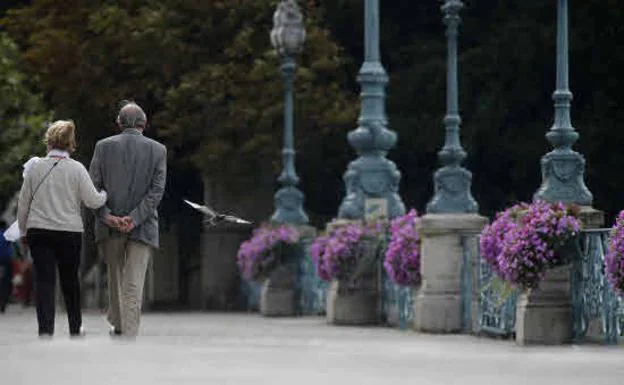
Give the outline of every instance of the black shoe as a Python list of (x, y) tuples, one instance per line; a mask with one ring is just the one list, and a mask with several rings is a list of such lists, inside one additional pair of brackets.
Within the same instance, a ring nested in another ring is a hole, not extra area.
[(80, 338), (85, 336), (86, 334), (86, 333), (83, 327), (81, 326), (79, 330), (76, 332), (70, 332), (70, 338)]
[(45, 340), (52, 339), (53, 335), (53, 333), (47, 332), (39, 332), (39, 338)]
[(118, 336), (122, 335), (122, 331), (121, 330), (116, 328), (113, 326), (111, 326), (109, 333), (112, 336)]

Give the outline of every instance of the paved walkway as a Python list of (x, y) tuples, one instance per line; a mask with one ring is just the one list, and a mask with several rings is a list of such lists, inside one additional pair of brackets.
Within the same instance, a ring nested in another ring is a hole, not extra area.
[(69, 340), (65, 318), (57, 318), (57, 335), (51, 340), (39, 340), (35, 335), (36, 326), (33, 309), (24, 310), (13, 307), (6, 315), (0, 315), (0, 384), (5, 385), (86, 385), (141, 384), (263, 385), (308, 384), (331, 385), (453, 384), (506, 385), (522, 384), (575, 385), (624, 384), (624, 347), (582, 346), (522, 348), (506, 341), (497, 341), (466, 336), (435, 336), (383, 328), (360, 328), (327, 326), (322, 318), (265, 319), (255, 314), (221, 314), (199, 313), (145, 314), (143, 321), (142, 335), (135, 341), (111, 340), (103, 316), (95, 313), (85, 314), (85, 325), (90, 333), (82, 340)]

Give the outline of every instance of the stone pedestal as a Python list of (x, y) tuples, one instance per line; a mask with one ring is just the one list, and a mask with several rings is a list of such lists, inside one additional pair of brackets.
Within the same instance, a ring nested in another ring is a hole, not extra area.
[(260, 313), (264, 316), (268, 317), (291, 316), (296, 315), (296, 283), (297, 267), (296, 263), (292, 262), (291, 263), (280, 265), (273, 272), (268, 279), (265, 280), (262, 286), (260, 301)]
[(462, 329), (461, 278), (463, 259), (463, 249), (461, 238), (463, 234), (479, 233), (487, 223), (487, 218), (474, 214), (428, 214), (422, 217), (419, 230), (421, 235), (421, 265), (422, 285), (415, 299), (415, 317), (414, 326), (417, 331), (436, 333), (459, 333)]
[(538, 288), (529, 290), (518, 297), (516, 308), (516, 342), (521, 345), (537, 344), (550, 345), (558, 345), (570, 342), (572, 338), (572, 313), (570, 289), (570, 265), (565, 265), (548, 270)]
[[(571, 276), (571, 265), (567, 265), (555, 268), (548, 271), (538, 288), (522, 294), (518, 299), (516, 307), (516, 342), (521, 345), (537, 344), (546, 345), (558, 345), (571, 342), (573, 335), (573, 317), (570, 282)], [(604, 212), (588, 207), (581, 207), (580, 219), (584, 229), (603, 227), (604, 222)], [(571, 260), (578, 257), (575, 248), (569, 248), (564, 251), (569, 254), (563, 258)]]
[[(358, 278), (332, 282), (327, 292), (326, 316), (328, 323), (340, 325), (371, 325), (381, 323), (382, 308), (381, 299), (381, 264), (379, 260), (379, 256), (375, 255), (377, 242), (366, 238), (361, 240), (364, 245), (364, 253), (356, 269)], [(347, 220), (340, 220), (328, 225), (328, 231), (333, 227), (352, 222)]]
[(377, 276), (370, 276), (353, 283), (342, 281), (333, 281), (328, 289), (327, 298), (327, 308), (326, 312), (327, 322), (331, 324), (342, 325), (374, 325), (379, 324), (381, 320), (380, 297), (378, 281)]
[(301, 263), (301, 259), (305, 258), (304, 245), (317, 234), (315, 228), (308, 226), (296, 226), (300, 234), (300, 242), (298, 247), (288, 248), (289, 252), (295, 253), (295, 255), (286, 256), (286, 263), (277, 267), (263, 284), (260, 299), (260, 313), (264, 316), (273, 317), (296, 316), (298, 311), (297, 306), (297, 301), (300, 294), (297, 289), (297, 281), (299, 278), (299, 268)]

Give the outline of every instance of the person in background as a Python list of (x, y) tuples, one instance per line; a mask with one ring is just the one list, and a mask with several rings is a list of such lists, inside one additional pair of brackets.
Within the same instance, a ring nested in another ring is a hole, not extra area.
[(6, 240), (3, 234), (7, 227), (5, 220), (0, 220), (0, 313), (4, 313), (11, 297), (13, 287), (12, 282), (13, 276), (12, 271), (13, 271), (12, 267), (13, 249), (12, 243)]
[(68, 319), (70, 336), (83, 336), (80, 300), (79, 270), (82, 235), (84, 229), (81, 213), (81, 203), (92, 209), (102, 207), (106, 202), (108, 194), (104, 191), (97, 192), (85, 167), (70, 157), (76, 147), (74, 122), (61, 120), (51, 124), (46, 132), (44, 141), (47, 146), (47, 156), (36, 161), (27, 172), (20, 191), (18, 206), (18, 220), (20, 233), (28, 246), (34, 263), (36, 292), (35, 297), (39, 337), (49, 338), (54, 334), (55, 322), (55, 300), (56, 268), (58, 271)]
[(107, 319), (111, 326), (111, 336), (120, 335), (133, 338), (137, 336), (140, 322), (144, 283), (149, 260), (153, 249), (159, 247), (159, 229), (157, 208), (163, 196), (165, 188), (167, 151), (165, 146), (142, 135), (147, 123), (146, 113), (134, 102), (125, 102), (118, 114), (117, 123), (122, 133), (103, 139), (96, 144), (90, 168), (91, 176), (96, 186), (109, 192), (109, 199), (106, 206), (97, 212), (95, 224), (95, 235), (100, 255), (107, 264), (109, 305)]

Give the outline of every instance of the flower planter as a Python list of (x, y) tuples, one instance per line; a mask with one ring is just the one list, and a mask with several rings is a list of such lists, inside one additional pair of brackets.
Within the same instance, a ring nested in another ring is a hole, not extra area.
[(355, 269), (356, 277), (348, 279), (334, 280), (328, 289), (326, 315), (328, 323), (340, 325), (366, 325), (379, 324), (381, 320), (380, 273), (378, 257), (376, 254), (377, 242), (370, 240), (363, 240), (365, 255)]
[(537, 344), (546, 345), (557, 345), (567, 343), (572, 340), (572, 324), (573, 318), (570, 289), (570, 276), (571, 264), (550, 268), (546, 273), (538, 288), (527, 290), (518, 297), (516, 308), (516, 342), (521, 345)]
[(360, 280), (355, 283), (344, 281), (333, 281), (328, 289), (327, 298), (327, 306), (326, 315), (328, 323), (340, 325), (368, 325), (379, 324), (381, 320), (380, 313), (380, 301), (378, 286), (378, 282), (375, 276)]
[(260, 312), (263, 316), (270, 317), (286, 317), (296, 315), (296, 289), (297, 261), (290, 261), (287, 263), (281, 264), (274, 269), (267, 279), (263, 281), (260, 299)]
[(303, 256), (303, 247), (301, 243), (298, 244), (284, 244), (279, 251), (281, 254), (275, 257), (277, 261), (272, 269), (268, 270), (267, 276), (263, 278), (263, 282), (260, 297), (260, 312), (263, 316), (272, 317), (282, 317), (293, 316), (297, 314), (297, 279), (300, 260)]

